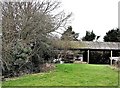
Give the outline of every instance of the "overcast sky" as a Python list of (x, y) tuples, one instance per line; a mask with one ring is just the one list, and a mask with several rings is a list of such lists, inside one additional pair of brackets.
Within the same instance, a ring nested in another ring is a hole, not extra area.
[(80, 33), (80, 35), (79, 33), (80, 38), (84, 36), (86, 32), (86, 30), (91, 31), (93, 30), (96, 35), (100, 35), (102, 37), (98, 40), (102, 41), (103, 40), (103, 36), (105, 35), (107, 31), (112, 29), (113, 28), (119, 27), (118, 26), (118, 3), (120, 0), (61, 0), (62, 4), (62, 6), (64, 9), (66, 13), (72, 12), (73, 13), (72, 20), (70, 25), (72, 26), (74, 31)]

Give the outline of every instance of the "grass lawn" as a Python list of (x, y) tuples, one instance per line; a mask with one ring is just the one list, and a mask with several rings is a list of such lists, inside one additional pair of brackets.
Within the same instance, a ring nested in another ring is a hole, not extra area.
[(113, 70), (109, 67), (106, 65), (101, 65), (85, 64), (59, 64), (55, 65), (57, 66), (55, 70), (47, 73), (41, 73), (29, 75), (26, 75), (18, 78), (14, 80), (12, 80), (6, 81), (2, 83), (2, 86), (117, 86), (118, 82), (118, 72), (114, 70)]

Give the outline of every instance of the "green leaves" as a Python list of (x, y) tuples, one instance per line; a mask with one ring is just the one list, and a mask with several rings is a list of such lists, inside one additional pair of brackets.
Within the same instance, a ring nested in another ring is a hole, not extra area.
[(86, 33), (85, 37), (82, 38), (83, 41), (93, 41), (94, 40), (96, 36), (94, 32), (92, 31), (93, 32), (86, 31)]
[(73, 41), (78, 40), (77, 38), (79, 37), (79, 33), (75, 33), (72, 29), (72, 26), (69, 26), (66, 31), (62, 34), (61, 39), (62, 40), (71, 40), (69, 41), (75, 40)]
[(120, 42), (120, 29), (116, 28), (118, 29), (113, 29), (108, 31), (104, 37), (104, 41), (107, 42)]

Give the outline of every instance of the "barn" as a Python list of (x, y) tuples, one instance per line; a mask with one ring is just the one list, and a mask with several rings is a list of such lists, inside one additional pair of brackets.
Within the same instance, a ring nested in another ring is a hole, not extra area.
[[(89, 55), (90, 51), (109, 51), (111, 53), (110, 58), (111, 62), (110, 60), (110, 63), (112, 66), (112, 60), (117, 57), (113, 57), (113, 51), (115, 51), (120, 52), (120, 42), (102, 42), (94, 41), (96, 42), (88, 41), (56, 41), (54, 44), (55, 47), (60, 50), (80, 50), (84, 51), (87, 50), (87, 63), (89, 63), (90, 59), (89, 60)], [(120, 57), (117, 58), (120, 59)]]

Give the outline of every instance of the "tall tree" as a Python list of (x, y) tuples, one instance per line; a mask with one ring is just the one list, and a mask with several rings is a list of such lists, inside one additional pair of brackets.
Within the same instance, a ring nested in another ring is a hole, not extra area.
[(92, 32), (88, 31), (86, 31), (86, 35), (82, 38), (82, 41), (93, 41), (94, 40), (96, 36), (94, 32), (93, 33), (93, 29)]
[(67, 54), (68, 50), (69, 48), (70, 50), (71, 46), (70, 42), (73, 41), (77, 41), (78, 39), (77, 38), (79, 37), (79, 33), (75, 33), (72, 29), (72, 26), (69, 26), (66, 31), (65, 30), (61, 37), (61, 40), (63, 40), (63, 43), (62, 43), (64, 47), (63, 48), (64, 51), (63, 52), (64, 59), (66, 62), (66, 59), (69, 63), (69, 59), (67, 57), (68, 52)]
[(72, 26), (69, 26), (66, 31), (62, 34), (61, 39), (62, 40), (68, 40), (73, 41), (71, 40), (75, 41), (79, 39), (76, 39), (79, 37), (79, 33), (75, 33), (72, 29)]
[[(15, 67), (12, 66), (16, 64), (13, 62), (20, 62), (24, 61), (23, 62), (22, 64), (17, 63), (20, 65), (18, 69), (22, 68), (27, 62), (31, 61), (31, 58), (36, 57), (34, 59), (38, 58), (39, 62), (43, 61), (44, 55), (49, 54), (50, 49), (51, 47), (49, 35), (52, 32), (56, 30), (60, 27), (64, 27), (67, 22), (68, 18), (70, 18), (71, 14), (65, 15), (64, 11), (58, 12), (59, 13), (54, 13), (54, 11), (58, 9), (60, 6), (60, 2), (58, 1), (49, 1), (45, 0), (40, 2), (35, 1), (31, 2), (3, 2), (2, 5), (2, 41), (3, 39), (2, 48), (2, 61), (9, 71)], [(22, 58), (22, 61), (21, 60)]]
[(113, 29), (108, 31), (104, 37), (104, 41), (107, 42), (120, 42), (120, 29), (116, 28), (118, 29)]

